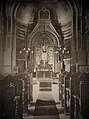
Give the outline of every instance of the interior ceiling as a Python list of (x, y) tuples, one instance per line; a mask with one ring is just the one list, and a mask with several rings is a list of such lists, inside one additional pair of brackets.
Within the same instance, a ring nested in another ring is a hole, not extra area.
[[(70, 20), (71, 22), (72, 14), (70, 8), (67, 3), (64, 2), (64, 1), (60, 1), (55, 4), (50, 3), (45, 5), (44, 3), (44, 5), (55, 10), (58, 18), (59, 24), (60, 22), (63, 26), (66, 22), (67, 24)], [(34, 17), (34, 6), (36, 10), (37, 9), (38, 11), (38, 9), (41, 4), (37, 5), (29, 3), (21, 3), (21, 5), (19, 7), (17, 14), (17, 20), (21, 22), (21, 23), (28, 24), (33, 21)]]
[[(61, 22), (61, 28), (64, 36), (64, 40), (66, 41), (71, 40), (72, 36), (72, 12), (69, 6), (64, 0), (59, 0), (61, 1), (53, 3), (49, 2), (51, 3), (44, 2), (46, 3), (42, 3), (36, 4), (27, 2), (25, 3), (21, 3), (17, 11), (16, 18), (16, 19), (20, 25), (25, 24), (23, 25), (27, 25), (31, 23), (32, 21), (33, 23), (35, 12), (39, 11), (37, 10), (43, 7), (44, 6), (45, 6), (50, 9), (52, 9), (56, 12), (53, 13), (56, 13), (57, 17), (57, 20), (60, 24)], [(21, 25), (21, 29), (19, 26), (17, 26), (20, 30), (21, 32), (18, 33), (20, 40), (22, 36), (23, 39), (24, 34), (23, 30), (24, 32), (24, 30)]]
[(26, 4), (24, 4), (22, 3), (19, 8), (17, 14), (16, 19), (23, 24), (29, 24), (32, 20), (33, 22), (33, 7), (35, 7), (31, 4), (24, 3)]

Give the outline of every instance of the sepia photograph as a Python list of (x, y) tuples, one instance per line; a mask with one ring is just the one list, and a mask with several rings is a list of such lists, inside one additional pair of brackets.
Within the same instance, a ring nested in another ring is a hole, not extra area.
[(89, 7), (88, 0), (1, 0), (0, 3), (0, 119), (89, 119)]

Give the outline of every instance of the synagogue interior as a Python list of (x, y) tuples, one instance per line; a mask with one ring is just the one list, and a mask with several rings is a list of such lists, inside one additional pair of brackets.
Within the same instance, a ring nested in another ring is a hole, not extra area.
[(15, 0), (1, 0), (0, 7), (0, 118), (3, 119), (88, 119), (89, 107), (89, 6), (87, 0)]

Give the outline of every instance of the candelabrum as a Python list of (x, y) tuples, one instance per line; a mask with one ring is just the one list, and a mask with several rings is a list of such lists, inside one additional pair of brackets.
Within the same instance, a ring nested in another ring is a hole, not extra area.
[(61, 62), (61, 71), (65, 71), (65, 66), (64, 62), (63, 58), (64, 60), (64, 55), (66, 51), (68, 52), (66, 48), (64, 47), (59, 47), (61, 48), (57, 48), (57, 51), (59, 55), (59, 59)]
[(28, 63), (28, 55), (30, 55), (30, 52), (33, 52), (29, 49), (31, 48), (22, 48), (24, 49), (20, 50), (20, 54), (24, 53), (25, 55), (25, 70), (28, 71), (28, 65), (27, 67)]

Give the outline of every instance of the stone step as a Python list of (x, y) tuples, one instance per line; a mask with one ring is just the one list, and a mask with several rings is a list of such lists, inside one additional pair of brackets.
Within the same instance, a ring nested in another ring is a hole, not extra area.
[(47, 116), (43, 115), (45, 116), (33, 116), (33, 119), (60, 119), (59, 116), (55, 115), (48, 115), (50, 116), (46, 115)]

